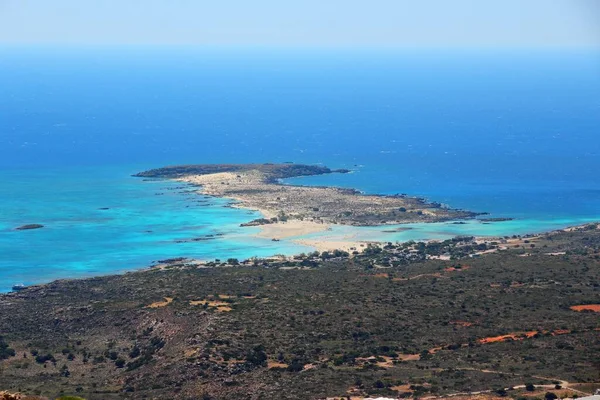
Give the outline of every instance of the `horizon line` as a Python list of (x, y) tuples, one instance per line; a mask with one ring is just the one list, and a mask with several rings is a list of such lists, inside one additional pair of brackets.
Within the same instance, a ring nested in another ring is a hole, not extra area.
[(291, 45), (287, 46), (267, 44), (213, 44), (191, 43), (104, 43), (100, 42), (84, 43), (32, 42), (0, 42), (0, 48), (21, 48), (25, 49), (40, 48), (88, 49), (105, 48), (135, 48), (146, 49), (150, 48), (161, 49), (186, 49), (209, 50), (279, 50), (290, 51), (313, 50), (374, 51), (384, 50), (389, 51), (417, 51), (422, 50), (445, 51), (466, 50), (489, 51), (518, 50), (591, 50), (600, 51), (600, 46), (591, 44), (563, 45), (551, 44), (545, 45), (498, 45), (490, 46), (468, 45), (362, 45), (346, 45), (342, 44), (334, 45)]

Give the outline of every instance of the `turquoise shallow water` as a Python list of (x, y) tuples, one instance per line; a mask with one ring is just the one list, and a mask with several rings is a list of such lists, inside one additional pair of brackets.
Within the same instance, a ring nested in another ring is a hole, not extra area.
[[(240, 223), (259, 217), (259, 213), (228, 207), (229, 201), (190, 193), (192, 189), (175, 182), (161, 181), (149, 182), (128, 176), (136, 169), (99, 167), (0, 172), (2, 208), (0, 216), (0, 291), (8, 290), (15, 283), (30, 284), (49, 281), (54, 279), (100, 275), (145, 267), (160, 259), (184, 256), (206, 260), (290, 254), (308, 251), (305, 247), (286, 242), (278, 242), (252, 237), (258, 228), (239, 228)], [(45, 225), (43, 229), (18, 231), (13, 228), (29, 223), (39, 223)], [(205, 238), (209, 240), (189, 242), (193, 238)]]
[[(242, 222), (261, 217), (258, 212), (233, 208), (230, 201), (201, 195), (191, 186), (171, 181), (146, 181), (129, 175), (145, 168), (132, 166), (108, 167), (93, 167), (7, 170), (0, 172), (2, 208), (0, 216), (0, 291), (6, 291), (16, 283), (32, 284), (46, 282), (59, 278), (71, 278), (109, 274), (145, 267), (158, 260), (173, 257), (191, 257), (205, 260), (235, 258), (243, 259), (278, 254), (290, 255), (313, 250), (290, 241), (297, 238), (338, 240), (393, 241), (445, 239), (460, 235), (499, 236), (542, 232), (598, 220), (592, 216), (549, 217), (522, 217), (512, 221), (485, 223), (470, 221), (464, 224), (441, 223), (396, 225), (381, 227), (358, 227), (334, 226), (328, 231), (275, 242), (253, 236), (259, 228), (239, 227)], [(30, 223), (44, 224), (43, 229), (18, 231), (13, 228)], [(305, 184), (320, 183), (325, 177), (287, 180)], [(388, 232), (401, 227), (401, 232)], [(205, 240), (190, 241), (199, 237)]]

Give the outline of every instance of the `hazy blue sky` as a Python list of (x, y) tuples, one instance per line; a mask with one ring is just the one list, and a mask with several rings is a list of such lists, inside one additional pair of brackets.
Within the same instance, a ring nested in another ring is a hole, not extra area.
[(474, 47), (505, 46), (600, 46), (600, 0), (210, 0), (0, 0), (0, 43), (118, 44), (177, 44), (287, 46), (460, 46)]

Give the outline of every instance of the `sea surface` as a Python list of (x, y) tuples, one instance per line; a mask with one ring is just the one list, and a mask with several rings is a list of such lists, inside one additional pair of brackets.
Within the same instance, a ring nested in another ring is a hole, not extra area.
[[(190, 193), (191, 188), (174, 182), (151, 181), (130, 177), (134, 172), (170, 164), (272, 162), (320, 163), (331, 167), (352, 169), (351, 174), (289, 179), (285, 183), (353, 187), (368, 193), (417, 195), (455, 207), (490, 213), (490, 217), (513, 217), (513, 221), (488, 224), (415, 224), (399, 233), (382, 232), (390, 229), (336, 227), (324, 234), (375, 240), (401, 240), (443, 238), (461, 234), (496, 235), (535, 233), (600, 219), (600, 52), (579, 50), (426, 51), (404, 50), (328, 50), (149, 48), (94, 48), (4, 47), (0, 51), (0, 292), (17, 283), (32, 284), (57, 279), (105, 274), (141, 268), (163, 258), (185, 256), (205, 259), (292, 254), (311, 250), (288, 241), (275, 242), (251, 236), (257, 228), (239, 228), (239, 224), (260, 214), (231, 207), (231, 202)], [(42, 229), (17, 232), (14, 228), (31, 222), (45, 225)]]

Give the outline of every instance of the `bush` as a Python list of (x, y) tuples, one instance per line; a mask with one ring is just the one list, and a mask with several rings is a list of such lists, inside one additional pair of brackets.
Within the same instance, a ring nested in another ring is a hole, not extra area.
[(255, 346), (252, 350), (248, 351), (246, 355), (246, 361), (251, 364), (255, 366), (267, 366), (267, 356), (262, 345), (258, 345), (260, 346)]
[(131, 358), (135, 358), (139, 356), (141, 353), (139, 347), (135, 346), (129, 353), (129, 357)]
[(9, 347), (2, 336), (0, 336), (0, 360), (2, 360), (6, 359), (10, 357), (14, 357), (15, 355), (15, 350)]
[(380, 389), (385, 388), (385, 384), (380, 380), (377, 380), (374, 384), (373, 386), (376, 388)]
[(35, 359), (36, 362), (40, 364), (43, 364), (47, 362), (47, 361), (54, 362), (55, 362), (55, 359), (52, 354), (50, 354), (42, 355), (38, 354)]

